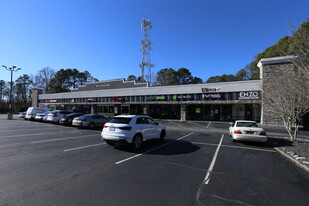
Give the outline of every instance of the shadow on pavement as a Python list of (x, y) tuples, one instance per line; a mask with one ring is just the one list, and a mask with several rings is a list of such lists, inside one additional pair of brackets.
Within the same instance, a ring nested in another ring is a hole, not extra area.
[(267, 143), (270, 147), (274, 148), (275, 147), (281, 147), (292, 146), (293, 144), (293, 142), (289, 140), (285, 139), (275, 138), (268, 137), (268, 141)]
[(259, 147), (266, 148), (285, 147), (288, 146), (292, 146), (293, 144), (294, 143), (286, 139), (282, 139), (276, 138), (268, 137), (268, 139), (266, 143), (254, 142), (246, 141), (242, 141), (235, 143), (238, 144), (240, 143), (247, 146)]
[[(192, 144), (188, 141), (178, 140), (180, 141), (171, 140), (167, 139), (164, 143), (161, 143), (157, 140), (151, 140), (143, 142), (141, 149), (137, 150), (134, 150), (131, 145), (125, 145), (113, 147), (116, 149), (127, 152), (139, 154), (144, 153), (150, 155), (176, 155), (183, 154), (192, 153), (200, 149), (200, 147)], [(167, 146), (171, 146), (172, 144), (173, 146), (172, 148), (170, 147), (167, 150)]]

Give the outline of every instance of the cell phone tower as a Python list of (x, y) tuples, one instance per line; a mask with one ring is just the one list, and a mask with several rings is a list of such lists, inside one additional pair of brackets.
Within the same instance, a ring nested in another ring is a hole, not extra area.
[[(148, 80), (150, 82), (152, 81), (152, 77), (151, 68), (155, 66), (155, 65), (151, 63), (150, 52), (152, 49), (153, 42), (150, 40), (149, 36), (149, 32), (152, 28), (151, 21), (148, 19), (143, 19), (141, 26), (143, 33), (143, 38), (141, 42), (141, 47), (140, 49), (142, 53), (142, 62), (140, 65), (140, 66), (142, 73), (141, 80), (144, 81)], [(145, 68), (148, 68), (148, 72), (145, 77)]]

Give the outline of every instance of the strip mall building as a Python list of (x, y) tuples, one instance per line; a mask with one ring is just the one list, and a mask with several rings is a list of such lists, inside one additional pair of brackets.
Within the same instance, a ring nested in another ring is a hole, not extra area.
[(276, 57), (263, 59), (259, 62), (260, 72), (260, 79), (256, 80), (225, 82), (167, 86), (157, 86), (151, 87), (146, 83), (137, 83), (134, 81), (127, 81), (120, 79), (90, 83), (86, 84), (66, 93), (42, 94), (42, 90), (38, 88), (34, 88), (33, 93), (33, 106), (43, 106), (47, 104), (50, 107), (56, 109), (81, 109), (88, 110), (89, 113), (95, 113), (102, 114), (106, 116), (112, 116), (120, 114), (147, 114), (155, 118), (162, 119), (195, 120), (220, 121), (230, 121), (240, 119), (254, 120), (266, 124), (277, 124), (281, 122), (280, 118), (273, 117), (267, 114), (267, 105), (264, 105), (262, 96), (265, 85), (265, 80), (270, 81), (273, 77), (271, 72), (275, 69), (284, 69), (294, 67), (285, 57)]

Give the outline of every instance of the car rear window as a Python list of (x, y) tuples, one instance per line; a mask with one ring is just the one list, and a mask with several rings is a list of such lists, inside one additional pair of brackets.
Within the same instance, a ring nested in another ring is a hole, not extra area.
[(116, 117), (112, 118), (109, 122), (109, 123), (124, 124), (128, 124), (131, 120), (133, 118), (119, 117)]
[(260, 127), (254, 122), (237, 122), (236, 128), (237, 127)]

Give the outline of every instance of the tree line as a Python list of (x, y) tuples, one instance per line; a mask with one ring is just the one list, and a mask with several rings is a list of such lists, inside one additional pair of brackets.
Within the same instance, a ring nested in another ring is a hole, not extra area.
[[(88, 82), (93, 82), (98, 80), (92, 76), (88, 71), (80, 72), (76, 68), (72, 69), (61, 69), (56, 72), (51, 67), (45, 67), (40, 70), (34, 75), (23, 74), (16, 79), (12, 84), (12, 102), (15, 111), (25, 111), (31, 104), (31, 89), (34, 87), (42, 87), (45, 93), (51, 93), (68, 92), (75, 88)], [(0, 112), (7, 112), (10, 96), (10, 81), (0, 80)]]
[[(150, 82), (152, 86), (166, 86), (171, 85), (190, 84), (194, 84), (203, 83), (203, 80), (197, 77), (192, 76), (191, 72), (188, 69), (184, 68), (180, 68), (177, 70), (175, 70), (171, 68), (164, 68), (157, 72), (157, 73), (154, 78), (156, 79), (152, 82)], [(127, 79), (129, 81), (136, 80), (134, 81), (141, 82), (142, 77), (137, 77), (134, 75), (129, 75)]]

